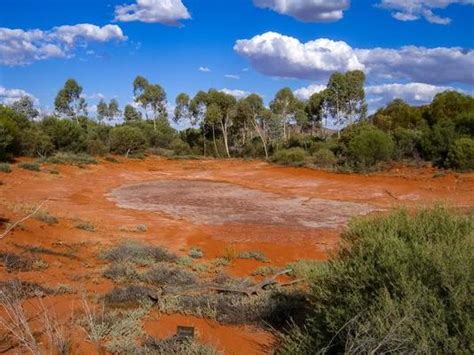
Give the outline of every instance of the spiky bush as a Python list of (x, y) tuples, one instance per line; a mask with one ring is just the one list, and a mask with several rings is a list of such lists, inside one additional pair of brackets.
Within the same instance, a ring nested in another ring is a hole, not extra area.
[(472, 260), (474, 260), (474, 215), (458, 214), (442, 207), (412, 213), (402, 210), (385, 217), (374, 217), (354, 221), (344, 235), (341, 250), (323, 267), (318, 267), (312, 283), (312, 311), (304, 327), (295, 327), (284, 339), (281, 353), (293, 354), (334, 353), (472, 353), (474, 349), (474, 323), (472, 317), (474, 313)]

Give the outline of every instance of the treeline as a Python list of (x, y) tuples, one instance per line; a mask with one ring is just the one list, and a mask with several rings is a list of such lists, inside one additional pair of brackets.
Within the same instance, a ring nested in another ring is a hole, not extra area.
[[(253, 94), (240, 99), (219, 90), (199, 91), (193, 98), (184, 92), (177, 96), (172, 121), (192, 127), (179, 132), (171, 127), (167, 109), (168, 105), (166, 92), (160, 85), (151, 83), (146, 78), (139, 76), (133, 82), (134, 105), (127, 105), (121, 110), (118, 101), (114, 99), (107, 103), (102, 98), (97, 106), (95, 119), (90, 118), (82, 87), (73, 79), (68, 80), (55, 98), (55, 113), (41, 118), (30, 97), (24, 97), (10, 105), (0, 105), (0, 161), (23, 155), (43, 158), (59, 152), (86, 153), (93, 155), (118, 154), (129, 156), (141, 156), (146, 153), (166, 155), (254, 158), (263, 158), (284, 164), (313, 166), (346, 171), (363, 171), (377, 169), (392, 161), (429, 161), (439, 167), (466, 170), (474, 170), (474, 98), (457, 92), (447, 91), (437, 95), (431, 104), (414, 108), (398, 98), (368, 117), (364, 88), (366, 75), (360, 71), (333, 74), (324, 91), (314, 94), (306, 101), (299, 100), (288, 87), (278, 91), (267, 107), (259, 95)], [(340, 130), (328, 129), (328, 124), (344, 128)]]

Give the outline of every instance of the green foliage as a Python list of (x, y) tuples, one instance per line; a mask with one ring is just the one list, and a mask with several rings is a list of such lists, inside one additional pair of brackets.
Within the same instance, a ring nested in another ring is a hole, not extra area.
[(416, 158), (420, 156), (420, 147), (423, 133), (421, 131), (415, 130), (399, 127), (398, 127), (393, 131), (393, 136), (395, 143), (395, 159)]
[(420, 210), (414, 214), (401, 210), (384, 217), (369, 217), (353, 221), (343, 236), (342, 247), (334, 257), (316, 273), (312, 279), (311, 301), (312, 309), (304, 327), (294, 328), (283, 342), (280, 352), (289, 354), (338, 353), (410, 352), (417, 353), (471, 353), (473, 349), (473, 284), (472, 261), (474, 257), (474, 215), (461, 215), (440, 206), (429, 210)]
[(60, 152), (46, 159), (47, 163), (55, 164), (70, 165), (75, 165), (80, 166), (93, 164), (97, 164), (97, 160), (93, 157), (87, 154), (83, 153), (76, 154), (64, 152)]
[(139, 128), (126, 126), (122, 126), (114, 128), (110, 131), (110, 148), (112, 152), (125, 155), (143, 153), (147, 146), (147, 141), (145, 136)]
[(254, 251), (246, 251), (239, 253), (238, 257), (241, 259), (252, 259), (263, 262), (267, 262), (268, 260), (266, 256), (263, 252), (256, 250)]
[(391, 158), (394, 150), (394, 143), (391, 136), (376, 128), (370, 128), (370, 126), (365, 126), (370, 129), (362, 131), (354, 136), (350, 141), (348, 145), (348, 152), (350, 161), (354, 164), (354, 166), (360, 169), (368, 169), (380, 162), (387, 161)]
[(273, 155), (272, 160), (280, 164), (289, 165), (302, 165), (306, 157), (306, 153), (304, 149), (300, 148), (292, 148), (288, 149), (282, 149), (278, 151)]
[(44, 132), (37, 126), (34, 126), (23, 131), (22, 144), (22, 152), (24, 155), (42, 158), (46, 157), (53, 153), (55, 148), (52, 141), (50, 136)]
[(17, 166), (22, 169), (27, 170), (38, 172), (42, 169), (40, 169), (40, 164), (36, 162), (21, 162), (23, 163), (19, 163)]
[(0, 172), (6, 173), (10, 173), (12, 170), (10, 164), (6, 163), (0, 163)]
[(86, 135), (84, 130), (76, 123), (70, 120), (64, 119), (59, 119), (55, 117), (47, 117), (42, 120), (40, 127), (50, 138), (56, 150), (62, 151), (79, 152), (84, 151), (86, 146)]
[(313, 154), (312, 156), (314, 164), (319, 167), (331, 169), (335, 166), (337, 162), (337, 158), (334, 153), (330, 150), (326, 148), (322, 148), (314, 153)]
[(474, 139), (470, 138), (461, 138), (456, 140), (455, 140), (449, 149), (447, 160), (447, 165), (453, 168), (465, 171), (474, 170)]
[(204, 254), (201, 248), (197, 247), (192, 247), (189, 252), (188, 255), (190, 257), (194, 259), (202, 258)]

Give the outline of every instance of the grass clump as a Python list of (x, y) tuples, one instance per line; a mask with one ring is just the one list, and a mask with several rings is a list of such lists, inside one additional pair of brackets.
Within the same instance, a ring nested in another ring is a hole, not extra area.
[(197, 247), (192, 247), (189, 252), (188, 255), (190, 257), (194, 259), (198, 259), (203, 257), (204, 254), (201, 248)]
[(45, 210), (39, 210), (39, 211), (35, 213), (34, 218), (49, 225), (52, 225), (60, 223), (59, 222), (58, 218), (49, 214), (49, 212)]
[(139, 305), (152, 299), (156, 299), (155, 291), (145, 286), (133, 285), (125, 287), (118, 287), (114, 289), (104, 296), (104, 300), (106, 304), (111, 305), (117, 306), (124, 307), (132, 305)]
[(20, 168), (26, 170), (38, 172), (42, 169), (40, 169), (40, 164), (36, 162), (23, 162), (16, 165)]
[(33, 261), (31, 258), (22, 256), (17, 254), (6, 252), (0, 252), (0, 264), (3, 264), (7, 271), (7, 272), (22, 271), (30, 271), (33, 267)]
[(0, 172), (6, 173), (10, 173), (12, 172), (11, 165), (7, 163), (0, 163)]
[(97, 160), (93, 157), (87, 154), (83, 153), (78, 154), (67, 152), (59, 152), (45, 160), (47, 163), (65, 165), (71, 165), (82, 166), (86, 165), (97, 164)]
[(75, 228), (86, 231), (90, 232), (94, 232), (96, 231), (95, 227), (92, 223), (88, 222), (81, 222), (77, 224), (76, 223)]
[(136, 241), (129, 240), (123, 242), (119, 245), (101, 253), (102, 258), (112, 262), (123, 263), (127, 262), (144, 265), (162, 262), (173, 262), (178, 258), (163, 247), (149, 245)]
[(239, 258), (242, 259), (252, 259), (263, 262), (269, 261), (268, 260), (266, 256), (263, 252), (257, 251), (244, 251), (239, 254)]
[(354, 221), (343, 235), (342, 248), (324, 267), (320, 267), (312, 282), (311, 300), (312, 306), (305, 327), (295, 328), (285, 336), (279, 352), (288, 354), (337, 353), (386, 353), (390, 352), (411, 353), (471, 353), (473, 349), (473, 329), (472, 312), (474, 305), (472, 296), (474, 283), (472, 269), (474, 257), (474, 214), (462, 215), (442, 207), (420, 210), (414, 214), (401, 210), (384, 217), (371, 217)]
[(125, 282), (134, 282), (140, 280), (140, 276), (138, 272), (134, 268), (133, 264), (127, 263), (113, 263), (103, 272), (103, 276), (116, 282), (124, 283)]
[(171, 354), (194, 355), (218, 355), (222, 354), (208, 345), (199, 343), (190, 339), (181, 339), (177, 337), (173, 337), (166, 339), (158, 339), (150, 337), (146, 339), (146, 340), (142, 348), (137, 351), (137, 355), (166, 355)]
[(146, 272), (143, 276), (143, 280), (147, 283), (156, 286), (165, 286), (174, 287), (187, 286), (198, 283), (198, 277), (192, 272), (164, 263), (162, 263), (155, 266), (151, 269)]
[(125, 232), (131, 232), (144, 233), (148, 231), (148, 227), (144, 224), (140, 224), (132, 227), (124, 226), (120, 227), (120, 231)]

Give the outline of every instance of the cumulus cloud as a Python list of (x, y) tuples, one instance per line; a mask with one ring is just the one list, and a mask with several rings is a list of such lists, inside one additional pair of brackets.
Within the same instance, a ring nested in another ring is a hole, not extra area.
[(268, 75), (282, 77), (290, 77), (304, 79), (326, 79), (333, 71), (345, 71), (359, 69), (364, 69), (364, 65), (360, 62), (352, 48), (346, 43), (342, 41), (334, 41), (327, 39), (319, 39), (305, 43), (301, 43), (298, 39), (273, 32), (268, 32), (249, 39), (241, 39), (236, 42), (234, 49), (237, 53), (249, 59), (253, 66), (259, 71)]
[(308, 100), (313, 94), (318, 93), (326, 89), (326, 85), (316, 84), (312, 84), (308, 86), (300, 88), (294, 91), (295, 96), (302, 100)]
[(323, 0), (254, 0), (254, 4), (258, 7), (263, 8), (268, 8), (278, 13), (290, 16), (304, 22), (328, 22), (337, 21), (343, 18), (343, 11), (348, 9), (350, 6), (350, 0), (335, 0), (331, 1)]
[(0, 103), (6, 104), (10, 104), (20, 99), (25, 96), (31, 97), (30, 98), (34, 101), (32, 102), (38, 103), (38, 99), (31, 94), (21, 89), (8, 89), (2, 86), (0, 86)]
[(220, 91), (226, 94), (234, 96), (237, 99), (241, 99), (246, 97), (250, 95), (252, 93), (243, 90), (235, 89), (229, 89), (225, 88), (221, 90)]
[(0, 64), (7, 65), (20, 65), (29, 64), (34, 61), (52, 58), (66, 58), (71, 56), (75, 47), (79, 45), (86, 46), (91, 42), (106, 42), (114, 40), (122, 41), (128, 39), (124, 35), (120, 27), (116, 25), (108, 25), (101, 27), (90, 24), (78, 24), (73, 26), (63, 26), (55, 27), (51, 30), (45, 31), (37, 29), (28, 30), (4, 28), (0, 28)]
[(392, 16), (396, 19), (402, 21), (413, 21), (422, 18), (433, 24), (446, 25), (451, 22), (451, 18), (447, 17), (442, 17), (434, 13), (433, 10), (438, 9), (444, 9), (453, 4), (470, 5), (474, 4), (474, 0), (381, 0), (379, 6), (392, 11)]
[(415, 83), (398, 84), (400, 83), (385, 84), (368, 86), (367, 85), (366, 92), (370, 106), (382, 106), (395, 99), (401, 99), (412, 105), (422, 105), (430, 103), (436, 94), (447, 90), (451, 90), (463, 92), (462, 90), (449, 86), (439, 86), (422, 83)]
[(128, 5), (120, 5), (115, 7), (115, 20), (118, 21), (125, 22), (138, 21), (148, 23), (159, 23), (167, 25), (176, 26), (180, 25), (179, 21), (189, 19), (191, 18), (191, 16), (181, 0), (136, 0), (135, 3)]
[(423, 82), (431, 84), (443, 84), (455, 82), (474, 84), (474, 50), (466, 50), (456, 47), (446, 48), (442, 47), (434, 48), (430, 48), (411, 46), (406, 46), (399, 49), (376, 48), (356, 50), (358, 58), (365, 64), (368, 69), (366, 73), (388, 78), (406, 79), (415, 82)]
[(225, 74), (224, 77), (229, 79), (238, 80), (240, 79), (240, 76), (235, 74)]
[(211, 72), (211, 69), (207, 67), (202, 67), (202, 66), (197, 69), (201, 72)]
[(388, 79), (401, 79), (409, 81), (440, 85), (455, 82), (474, 84), (474, 50), (466, 50), (458, 47), (446, 48), (430, 48), (411, 46), (407, 46), (397, 49), (383, 48), (361, 49), (353, 48), (345, 42), (322, 38), (304, 43), (295, 38), (272, 32), (268, 32), (249, 39), (238, 40), (233, 49), (243, 57), (247, 58), (258, 71), (267, 75), (312, 80), (327, 80), (332, 73), (336, 71), (343, 72), (358, 69), (363, 70), (372, 77)]

